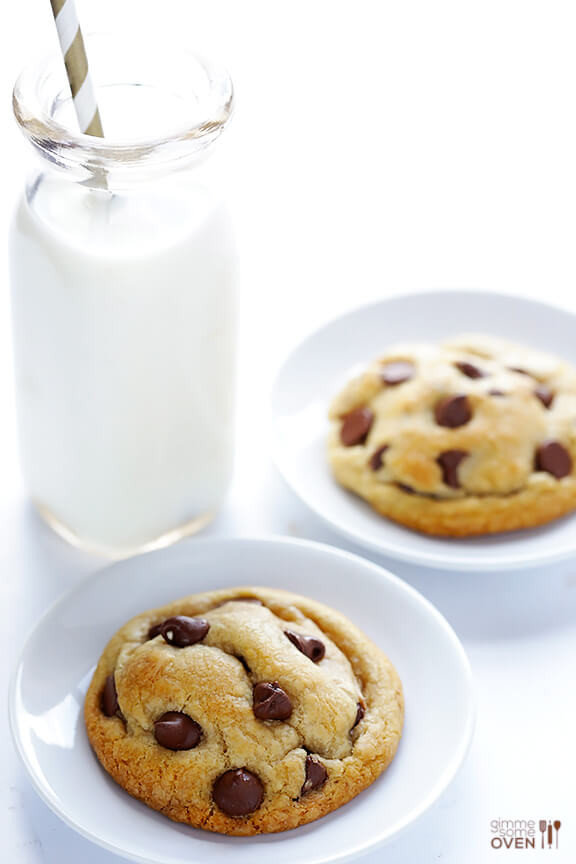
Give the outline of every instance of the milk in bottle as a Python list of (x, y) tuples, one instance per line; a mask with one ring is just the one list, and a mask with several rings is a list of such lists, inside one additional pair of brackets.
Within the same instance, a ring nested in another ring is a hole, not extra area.
[[(111, 52), (102, 42), (92, 46), (93, 67), (103, 82), (99, 98), (106, 139), (93, 139), (72, 130), (64, 75), (58, 73), (58, 58), (24, 73), (15, 90), (16, 118), (41, 159), (16, 209), (11, 236), (11, 272), (17, 400), (22, 467), (34, 504), (50, 524), (71, 541), (118, 557), (168, 542), (200, 527), (219, 509), (229, 484), (232, 466), (236, 264), (232, 229), (210, 152), (232, 111), (232, 89), (227, 74), (190, 55), (179, 61), (187, 68), (194, 93), (174, 98), (169, 78), (154, 81), (155, 69), (142, 68), (139, 86), (120, 83), (135, 80), (135, 68), (120, 70), (116, 64), (143, 60), (124, 55), (115, 65), (108, 62)], [(164, 128), (153, 111), (164, 86)], [(138, 130), (139, 112), (146, 114), (147, 132)], [(150, 88), (150, 105), (141, 90)]]

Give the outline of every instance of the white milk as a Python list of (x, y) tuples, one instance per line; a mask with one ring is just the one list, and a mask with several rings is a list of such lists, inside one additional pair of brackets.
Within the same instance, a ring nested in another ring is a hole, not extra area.
[(191, 184), (183, 195), (182, 183), (175, 182), (173, 196), (165, 183), (157, 197), (147, 187), (146, 194), (113, 195), (61, 179), (56, 173), (45, 175), (18, 205), (11, 236), (11, 264), (17, 396), (23, 469), (33, 501), (57, 529), (83, 543), (120, 555), (151, 545), (165, 535), (188, 530), (210, 517), (221, 503), (231, 476), (235, 329), (233, 244), (225, 208), (205, 187)]

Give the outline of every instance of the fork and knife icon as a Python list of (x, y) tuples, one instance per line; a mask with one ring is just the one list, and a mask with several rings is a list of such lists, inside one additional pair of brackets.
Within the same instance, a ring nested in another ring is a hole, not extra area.
[(558, 848), (558, 832), (561, 826), (561, 820), (556, 820), (553, 822), (545, 820), (539, 820), (539, 827), (542, 837), (541, 846), (545, 849), (545, 839), (547, 837), (548, 847), (552, 849), (553, 839), (553, 827), (556, 833), (555, 838), (555, 847)]

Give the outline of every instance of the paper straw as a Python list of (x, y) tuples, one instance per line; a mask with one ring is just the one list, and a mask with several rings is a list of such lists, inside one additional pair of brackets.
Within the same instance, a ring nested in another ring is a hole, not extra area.
[(89, 73), (88, 64), (83, 39), (73, 0), (50, 0), (73, 99), (74, 106), (81, 132), (92, 136), (103, 137), (103, 131), (98, 109), (94, 90)]

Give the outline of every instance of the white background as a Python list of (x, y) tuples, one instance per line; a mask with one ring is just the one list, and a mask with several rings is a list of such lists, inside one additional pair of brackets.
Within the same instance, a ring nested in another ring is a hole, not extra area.
[[(238, 90), (237, 116), (228, 136), (236, 177), (230, 192), (239, 221), (243, 274), (238, 465), (230, 502), (208, 533), (245, 535), (280, 533), (320, 539), (346, 546), (290, 495), (271, 466), (266, 431), (266, 397), (275, 369), (291, 346), (314, 327), (354, 305), (406, 289), (475, 287), (554, 299), (576, 309), (576, 50), (576, 9), (571, 2), (516, 0), (397, 2), (318, 0), (155, 0), (77, 0), (85, 29), (127, 28), (134, 38), (150, 27), (158, 40), (178, 36), (205, 53), (218, 55), (231, 70)], [(576, 860), (576, 667), (576, 562), (542, 573), (467, 575), (418, 572), (390, 564), (438, 605), (459, 633), (472, 661), (480, 713), (471, 755), (458, 779), (434, 810), (370, 861), (487, 864), (501, 860), (568, 862)], [(25, 635), (46, 605), (102, 562), (68, 548), (41, 525), (27, 503), (18, 472), (12, 399), (7, 275), (3, 277), (0, 304), (0, 585), (2, 604), (2, 674), (6, 679)], [(36, 797), (17, 762), (4, 727), (2, 735), (2, 801), (0, 831), (2, 859), (17, 864), (118, 861), (65, 828)], [(0, 128), (3, 158), (0, 233), (5, 236), (13, 202), (24, 180), (28, 155), (10, 116), (10, 86), (32, 48), (56, 44), (48, 0), (21, 0), (5, 4), (0, 32)], [(490, 848), (490, 819), (562, 819), (559, 851), (495, 851)]]

